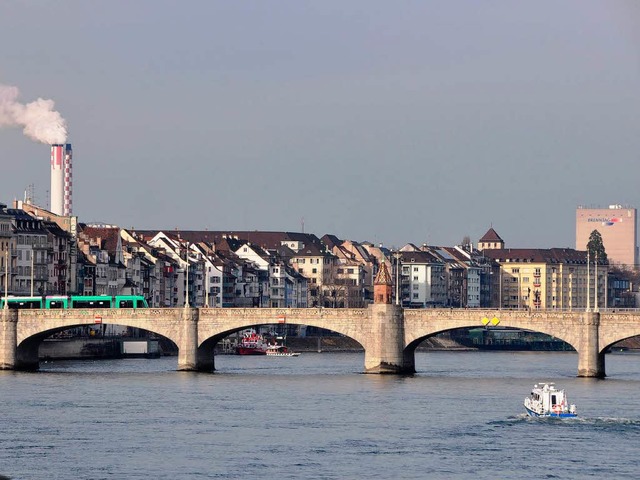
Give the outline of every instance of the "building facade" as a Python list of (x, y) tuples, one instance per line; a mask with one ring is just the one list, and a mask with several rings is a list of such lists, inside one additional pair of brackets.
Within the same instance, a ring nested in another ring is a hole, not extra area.
[(637, 209), (618, 205), (611, 205), (607, 208), (587, 208), (579, 206), (576, 210), (576, 250), (585, 250), (591, 234), (595, 229), (601, 234), (604, 247), (610, 263), (625, 268), (632, 269), (638, 265), (637, 226)]
[(492, 259), (500, 265), (497, 297), (499, 308), (518, 309), (562, 309), (566, 310), (607, 308), (607, 287), (608, 265), (588, 264), (586, 252), (569, 249), (551, 248), (553, 249), (495, 249), (485, 250), (484, 254)]

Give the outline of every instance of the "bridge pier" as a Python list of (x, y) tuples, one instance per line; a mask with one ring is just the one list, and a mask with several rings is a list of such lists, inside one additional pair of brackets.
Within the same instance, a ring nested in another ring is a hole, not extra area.
[(596, 312), (584, 312), (580, 319), (583, 326), (580, 330), (580, 339), (578, 347), (578, 376), (582, 377), (605, 378), (605, 361), (604, 352), (600, 352), (599, 341), (600, 314)]
[(197, 371), (198, 327), (199, 309), (185, 307), (181, 314), (181, 321), (182, 325), (181, 332), (178, 344), (178, 371)]
[(2, 309), (0, 312), (0, 370), (13, 370), (16, 365), (17, 335), (18, 310)]
[(370, 308), (371, 330), (365, 346), (365, 373), (380, 374), (394, 374), (415, 373), (415, 366), (412, 354), (405, 357), (404, 346), (404, 322), (403, 309), (399, 306), (388, 304), (371, 304)]
[(210, 372), (214, 370), (213, 342), (205, 342), (202, 346), (198, 347), (198, 338), (199, 308), (185, 308), (181, 313), (182, 330), (178, 344), (178, 371), (189, 371)]

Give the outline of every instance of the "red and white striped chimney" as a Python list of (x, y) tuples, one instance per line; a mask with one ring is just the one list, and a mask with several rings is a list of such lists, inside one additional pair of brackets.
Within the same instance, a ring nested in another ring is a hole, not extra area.
[(51, 176), (50, 199), (50, 211), (57, 215), (63, 215), (64, 211), (64, 162), (64, 145), (60, 144), (51, 145)]

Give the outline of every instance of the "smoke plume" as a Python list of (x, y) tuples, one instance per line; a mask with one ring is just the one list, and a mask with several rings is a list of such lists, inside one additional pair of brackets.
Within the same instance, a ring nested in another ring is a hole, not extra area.
[(0, 84), (0, 127), (22, 127), (24, 134), (36, 141), (47, 144), (61, 144), (66, 142), (67, 136), (67, 127), (66, 122), (58, 112), (54, 110), (54, 101), (40, 98), (27, 104), (23, 104), (18, 101), (19, 93), (18, 88)]

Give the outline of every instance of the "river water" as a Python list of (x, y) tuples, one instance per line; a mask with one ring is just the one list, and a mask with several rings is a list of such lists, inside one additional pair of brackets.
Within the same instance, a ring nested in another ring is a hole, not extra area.
[[(177, 358), (44, 362), (38, 373), (0, 372), (2, 419), (0, 441), (0, 474), (13, 479), (289, 479), (548, 478), (579, 479), (591, 477), (639, 478), (637, 454), (640, 443), (640, 354), (619, 353), (606, 355), (607, 380), (576, 378), (577, 354), (568, 352), (417, 352), (416, 376), (363, 375), (363, 353), (307, 353), (290, 358), (217, 356), (215, 374), (176, 372)], [(579, 420), (528, 419), (521, 403), (535, 382), (552, 381), (567, 389), (570, 402), (578, 404)]]

